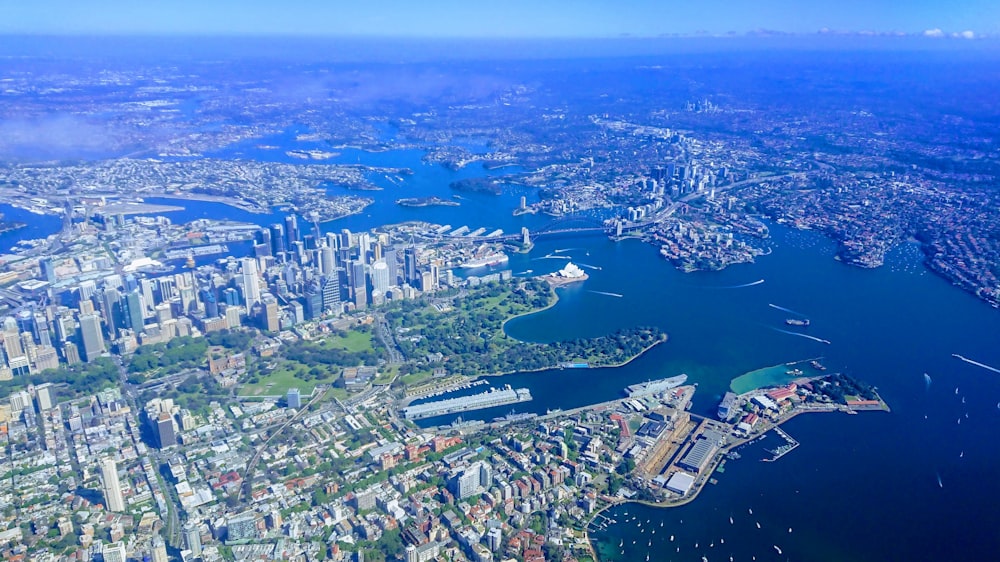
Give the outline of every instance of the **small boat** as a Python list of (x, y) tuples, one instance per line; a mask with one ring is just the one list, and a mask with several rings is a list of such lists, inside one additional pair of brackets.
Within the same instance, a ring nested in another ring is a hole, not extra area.
[(791, 526), (788, 530), (789, 533), (792, 533), (793, 532)]
[(619, 547), (622, 547), (624, 543), (623, 538), (620, 542)]
[(724, 538), (720, 538), (720, 544), (724, 544), (725, 540), (724, 542)]
[(777, 552), (780, 556), (782, 554), (782, 550), (776, 545), (773, 545), (773, 547)]
[(734, 524), (734, 521), (731, 515), (729, 518), (729, 521), (731, 525)]
[(758, 522), (756, 522), (756, 525), (759, 530), (761, 527), (760, 523)]
[(753, 514), (752, 509), (753, 508), (748, 508), (748, 512), (751, 516)]
[(673, 542), (675, 538), (674, 535), (671, 535), (669, 540), (672, 542)]

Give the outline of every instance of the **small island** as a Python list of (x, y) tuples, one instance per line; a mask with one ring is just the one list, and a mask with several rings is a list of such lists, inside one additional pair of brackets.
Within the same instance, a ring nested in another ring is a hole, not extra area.
[(4, 215), (0, 213), (0, 233), (5, 233), (23, 228), (28, 225), (22, 222), (4, 220)]
[(431, 196), (429, 197), (405, 198), (397, 199), (394, 203), (406, 207), (417, 207), (440, 206), (448, 206), (455, 207), (460, 206), (460, 202), (440, 198), (435, 196)]

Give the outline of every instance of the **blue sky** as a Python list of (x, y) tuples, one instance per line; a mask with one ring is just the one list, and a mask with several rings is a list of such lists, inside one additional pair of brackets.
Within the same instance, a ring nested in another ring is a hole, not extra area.
[(598, 37), (637, 36), (743, 33), (761, 29), (810, 34), (826, 27), (833, 30), (919, 33), (936, 28), (951, 33), (969, 30), (978, 34), (1000, 34), (1000, 0), (841, 0), (822, 2), (811, 0), (357, 0), (353, 2), (329, 0), (0, 0), (0, 34), (295, 34), (343, 36), (370, 35), (425, 37)]

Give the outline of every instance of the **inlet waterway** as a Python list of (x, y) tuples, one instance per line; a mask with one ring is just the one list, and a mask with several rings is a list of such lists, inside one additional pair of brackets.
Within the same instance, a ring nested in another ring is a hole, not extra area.
[[(698, 386), (692, 411), (710, 416), (734, 377), (760, 368), (822, 355), (830, 371), (844, 371), (875, 385), (892, 408), (892, 413), (810, 414), (795, 418), (784, 427), (802, 445), (776, 463), (760, 463), (767, 442), (747, 448), (693, 504), (662, 510), (627, 503), (606, 512), (616, 522), (592, 535), (602, 559), (617, 560), (728, 560), (886, 561), (891, 560), (994, 559), (1000, 548), (1000, 451), (993, 439), (1000, 427), (1000, 375), (951, 357), (954, 352), (988, 365), (1000, 366), (1000, 313), (924, 269), (918, 247), (909, 243), (892, 250), (883, 268), (867, 271), (834, 261), (834, 244), (818, 234), (772, 225), (771, 254), (721, 272), (682, 274), (658, 257), (656, 248), (637, 241), (612, 242), (601, 236), (538, 240), (532, 253), (512, 256), (508, 267), (516, 274), (542, 274), (565, 266), (563, 255), (588, 266), (588, 281), (559, 290), (560, 302), (546, 311), (512, 320), (505, 329), (509, 337), (538, 342), (596, 336), (639, 325), (660, 325), (671, 339), (622, 368), (570, 369), (508, 375), (492, 383), (530, 388), (535, 400), (513, 406), (518, 413), (565, 409), (616, 398), (627, 384), (684, 373)], [(363, 193), (379, 201), (361, 214), (323, 224), (324, 231), (359, 230), (408, 219), (517, 232), (522, 226), (541, 228), (551, 217), (510, 215), (521, 195), (534, 196), (529, 190), (513, 189), (500, 196), (460, 192), (460, 207), (402, 208), (393, 202), (400, 197), (453, 197), (450, 181), (487, 173), (477, 164), (458, 172), (421, 163), (419, 150), (343, 153), (339, 158), (375, 165), (409, 167), (416, 173), (400, 180), (377, 180), (384, 190)], [(800, 332), (831, 342), (823, 343), (778, 331), (790, 315), (771, 304), (799, 312), (812, 322)], [(212, 210), (216, 218), (233, 218), (240, 213), (225, 205), (195, 206), (188, 211), (166, 215), (177, 221)], [(465, 419), (489, 419), (511, 412), (510, 406), (465, 413)], [(420, 421), (424, 424), (450, 423), (454, 415)], [(762, 279), (765, 283), (735, 288)]]

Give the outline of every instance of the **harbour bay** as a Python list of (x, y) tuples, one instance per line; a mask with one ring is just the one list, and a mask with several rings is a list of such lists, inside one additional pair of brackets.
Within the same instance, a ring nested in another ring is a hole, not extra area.
[[(866, 271), (834, 261), (834, 244), (817, 233), (771, 225), (771, 254), (720, 272), (683, 274), (658, 257), (656, 248), (637, 241), (612, 242), (601, 236), (539, 239), (531, 254), (512, 255), (508, 267), (515, 272), (548, 273), (566, 264), (554, 254), (591, 267), (587, 282), (559, 289), (560, 300), (553, 308), (508, 322), (506, 334), (521, 340), (543, 342), (600, 335), (631, 326), (656, 324), (669, 334), (670, 340), (620, 368), (554, 370), (505, 376), (496, 383), (529, 388), (535, 400), (516, 406), (519, 413), (571, 408), (616, 398), (627, 385), (686, 372), (698, 387), (692, 411), (709, 416), (734, 377), (764, 367), (821, 355), (831, 371), (845, 371), (875, 385), (894, 410), (889, 414), (799, 416), (784, 427), (803, 445), (776, 463), (759, 463), (767, 442), (746, 448), (742, 459), (730, 462), (716, 486), (708, 486), (695, 502), (680, 508), (658, 509), (625, 504), (606, 513), (618, 522), (593, 535), (603, 559), (639, 560), (648, 553), (657, 560), (737, 559), (880, 560), (927, 560), (948, 558), (959, 550), (968, 559), (991, 559), (1000, 543), (995, 531), (1000, 521), (1000, 487), (993, 477), (1000, 468), (1000, 454), (989, 438), (1000, 428), (1000, 376), (952, 357), (953, 352), (987, 365), (1000, 366), (1000, 317), (995, 310), (922, 268), (919, 248), (907, 243), (891, 251), (883, 268)], [(398, 196), (452, 196), (448, 184), (457, 174), (434, 166), (414, 166), (415, 175), (372, 195), (380, 202), (362, 214), (323, 224), (323, 230), (364, 229), (409, 219), (502, 228), (507, 232), (542, 226), (552, 219), (538, 216), (511, 217), (515, 195), (463, 194), (462, 207), (402, 208), (392, 203)], [(807, 334), (833, 342), (826, 344), (780, 332), (787, 314), (768, 305), (774, 304), (804, 313), (811, 319)], [(247, 220), (240, 212), (218, 204), (208, 214), (211, 218)], [(655, 540), (623, 515), (626, 511), (656, 528)], [(510, 406), (464, 414), (489, 419), (510, 412)], [(205, 215), (204, 206), (198, 212), (167, 214), (177, 221)], [(422, 420), (422, 424), (450, 423), (452, 416)], [(45, 233), (33, 230), (15, 234), (32, 238)], [(421, 170), (434, 170), (434, 181), (423, 178)], [(412, 163), (419, 155), (409, 154), (399, 162)], [(635, 548), (616, 548), (635, 540)]]

